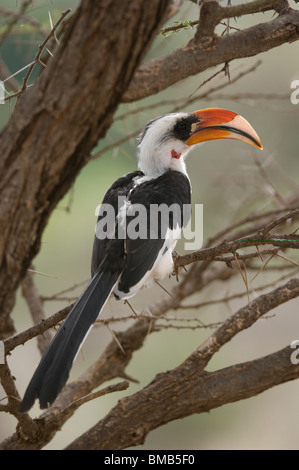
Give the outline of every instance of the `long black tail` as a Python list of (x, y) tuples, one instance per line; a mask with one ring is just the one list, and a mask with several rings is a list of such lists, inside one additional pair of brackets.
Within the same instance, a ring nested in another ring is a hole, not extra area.
[(58, 331), (45, 353), (28, 386), (18, 411), (23, 412), (28, 411), (32, 406), (36, 398), (38, 398), (42, 409), (47, 407), (54, 402), (58, 394), (67, 381), (72, 364), (82, 342), (103, 307), (119, 277), (119, 273), (114, 273), (104, 272), (100, 270), (95, 274)]

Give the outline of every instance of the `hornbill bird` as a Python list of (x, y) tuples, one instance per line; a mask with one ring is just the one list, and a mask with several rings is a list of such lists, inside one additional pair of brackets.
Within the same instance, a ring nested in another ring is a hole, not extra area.
[[(173, 272), (173, 262), (172, 253), (182, 228), (188, 222), (189, 214), (184, 218), (180, 215), (169, 217), (166, 223), (159, 219), (158, 229), (154, 234), (147, 228), (146, 237), (129, 237), (125, 230), (129, 223), (134, 219), (136, 206), (141, 205), (145, 208), (148, 222), (151, 207), (163, 204), (170, 206), (174, 204), (180, 208), (191, 203), (191, 187), (184, 160), (192, 147), (204, 141), (229, 138), (243, 141), (262, 149), (262, 144), (257, 134), (248, 122), (238, 114), (224, 109), (211, 108), (188, 113), (176, 113), (166, 114), (150, 121), (141, 134), (137, 150), (139, 171), (134, 171), (119, 178), (106, 193), (101, 207), (107, 205), (115, 210), (113, 227), (107, 237), (95, 236), (92, 255), (92, 278), (61, 326), (41, 360), (29, 384), (20, 407), (20, 412), (28, 411), (38, 397), (42, 409), (52, 404), (67, 380), (75, 357), (89, 330), (112, 292), (117, 299), (128, 299), (155, 280), (159, 281)], [(103, 212), (99, 214), (98, 223), (103, 230), (108, 224)], [(122, 205), (118, 205), (119, 197), (122, 197)], [(120, 237), (120, 230), (125, 234)]]

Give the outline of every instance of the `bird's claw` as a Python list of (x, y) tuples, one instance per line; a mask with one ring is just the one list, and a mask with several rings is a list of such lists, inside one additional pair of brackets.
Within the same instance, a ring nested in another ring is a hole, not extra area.
[(173, 265), (173, 271), (172, 275), (177, 277), (176, 278), (177, 282), (179, 281), (178, 276), (179, 272), (179, 268), (176, 265), (176, 259), (177, 261), (180, 257), (180, 254), (175, 251), (172, 251)]

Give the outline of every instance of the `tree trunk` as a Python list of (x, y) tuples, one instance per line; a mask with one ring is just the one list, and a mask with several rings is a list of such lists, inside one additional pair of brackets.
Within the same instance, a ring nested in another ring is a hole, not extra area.
[(39, 250), (42, 232), (54, 207), (69, 188), (80, 170), (88, 160), (90, 152), (99, 139), (104, 136), (112, 121), (114, 112), (135, 71), (164, 17), (169, 0), (136, 0), (128, 2), (113, 0), (102, 2), (84, 0), (72, 18), (59, 48), (36, 84), (25, 92), (17, 104), (13, 117), (0, 135), (0, 198), (1, 202), (0, 213), (1, 238), (0, 245), (0, 330), (2, 338), (12, 334), (14, 329), (9, 314), (14, 304), (15, 292), (33, 258)]

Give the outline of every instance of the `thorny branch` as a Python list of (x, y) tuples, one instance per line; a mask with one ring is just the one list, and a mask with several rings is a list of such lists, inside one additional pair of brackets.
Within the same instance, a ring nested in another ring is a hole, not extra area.
[[(45, 316), (42, 299), (39, 295), (37, 288), (34, 281), (33, 274), (28, 270), (22, 284), (22, 293), (28, 305), (32, 318), (34, 324), (38, 324), (44, 320), (45, 320)], [(39, 333), (38, 340), (38, 346), (41, 353), (43, 354), (47, 348), (52, 338), (52, 336), (47, 329), (42, 336)]]
[[(289, 210), (284, 214), (272, 220), (272, 215), (277, 213), (277, 211), (272, 211), (248, 217), (242, 221), (234, 224), (219, 233), (215, 238), (219, 237), (224, 233), (229, 233), (233, 228), (237, 228), (241, 225), (250, 222), (256, 228), (255, 223), (262, 218), (266, 219), (270, 217), (272, 221), (264, 225), (258, 225), (258, 231), (251, 235), (236, 240), (220, 242), (214, 247), (205, 247), (200, 250), (183, 256), (178, 255), (174, 260), (174, 271), (178, 269), (198, 261), (211, 261), (224, 262), (230, 269), (235, 259), (241, 260), (264, 259), (264, 255), (279, 255), (278, 250), (285, 250), (286, 248), (299, 249), (299, 235), (295, 233), (287, 234), (270, 234), (271, 230), (289, 220), (293, 221), (294, 224), (299, 221), (299, 209)], [(47, 319), (44, 319), (35, 326), (11, 338), (5, 340), (6, 353), (11, 352), (14, 348), (28, 340), (43, 333), (63, 320), (74, 304), (72, 304)], [(24, 283), (24, 294), (27, 299), (31, 310), (36, 308), (40, 311), (42, 308), (41, 300), (46, 301), (53, 299), (48, 297), (43, 298), (39, 296), (32, 278), (32, 274), (28, 273), (26, 283)], [(254, 252), (239, 254), (237, 249), (252, 247), (257, 248)], [(265, 250), (259, 250), (258, 247), (266, 244), (278, 247)], [(68, 291), (64, 290), (52, 297), (60, 300), (60, 295)], [(211, 244), (213, 240), (208, 240), (207, 245)], [(105, 324), (110, 321), (108, 320), (101, 321)], [(283, 212), (280, 208), (279, 213)]]
[[(162, 423), (197, 412), (209, 411), (212, 402), (217, 406), (240, 398), (245, 391), (247, 396), (258, 393), (268, 387), (269, 383), (267, 378), (267, 386), (257, 383), (255, 379), (250, 392), (244, 383), (237, 388), (232, 388), (227, 384), (225, 393), (215, 401), (211, 399), (215, 392), (215, 386), (221, 383), (228, 370), (223, 369), (216, 372), (219, 379), (212, 388), (210, 380), (214, 373), (207, 373), (204, 369), (212, 357), (218, 350), (238, 333), (251, 325), (263, 315), (275, 307), (299, 295), (299, 279), (293, 279), (284, 285), (268, 294), (263, 295), (235, 313), (192, 354), (179, 366), (171, 371), (158, 375), (148, 386), (136, 394), (119, 401), (118, 405), (101, 421), (71, 444), (67, 449), (107, 449), (116, 448), (121, 449), (131, 445), (143, 443), (148, 432)], [(290, 374), (293, 374), (292, 379), (299, 376), (299, 367), (290, 366), (289, 356), (277, 353), (267, 357), (272, 360), (278, 355), (283, 361), (284, 371), (278, 380), (273, 373), (270, 382), (277, 384), (290, 378)], [(139, 420), (133, 418), (137, 399), (139, 412), (142, 416), (142, 426)], [(130, 432), (120, 437), (120, 429), (127, 428), (130, 421)], [(122, 426), (118, 429), (112, 424), (117, 418), (122, 421)], [(233, 366), (231, 378), (235, 375), (235, 368), (242, 369), (246, 364)], [(156, 413), (150, 413), (149, 408), (154, 408)], [(163, 408), (163, 413), (156, 412)], [(256, 366), (255, 361), (250, 364)], [(165, 410), (165, 402), (167, 402), (167, 406)], [(186, 380), (188, 384), (186, 391)], [(204, 406), (202, 400), (206, 401)], [(286, 353), (290, 348), (286, 348)], [(121, 412), (125, 409), (126, 413)]]
[[(299, 237), (296, 231), (299, 214), (297, 193), (292, 201), (281, 200), (281, 207), (264, 213), (254, 214), (225, 228), (208, 241), (203, 249), (189, 255), (178, 256), (175, 262), (175, 270), (190, 264), (187, 274), (180, 271), (180, 282), (172, 289), (172, 296), (166, 296), (149, 306), (129, 328), (117, 334), (117, 342), (113, 340), (94, 364), (76, 380), (65, 387), (54, 405), (41, 415), (38, 420), (32, 420), (29, 415), (18, 413), (19, 394), (7, 363), (0, 364), (0, 379), (6, 394), (6, 400), (1, 400), (0, 411), (12, 413), (18, 420), (18, 431), (0, 445), (4, 449), (37, 449), (45, 446), (79, 406), (106, 393), (123, 390), (128, 387), (128, 381), (137, 381), (127, 375), (126, 370), (134, 352), (141, 348), (146, 337), (162, 328), (158, 320), (177, 322), (177, 318), (169, 315), (169, 311), (190, 308), (185, 302), (192, 294), (204, 292), (205, 288), (217, 281), (221, 283), (237, 275), (242, 275), (246, 288), (245, 292), (228, 295), (214, 301), (225, 305), (234, 298), (248, 296), (248, 303), (223, 322), (204, 324), (196, 317), (195, 325), (189, 326), (190, 318), (179, 326), (213, 328), (215, 332), (189, 356), (184, 363), (171, 371), (159, 375), (146, 387), (130, 397), (124, 399), (87, 433), (71, 444), (69, 448), (115, 449), (142, 443), (150, 430), (173, 419), (209, 410), (217, 406), (254, 395), (279, 383), (297, 378), (299, 371), (289, 360), (289, 347), (263, 358), (209, 373), (204, 368), (215, 353), (236, 335), (277, 306), (299, 296), (299, 280), (294, 278), (284, 284), (272, 289), (276, 285), (295, 273), (299, 263), (279, 253), (288, 249), (294, 254), (299, 247)], [(241, 5), (222, 7), (214, 1), (203, 1), (199, 21), (192, 26), (198, 25), (194, 40), (188, 47), (198, 54), (204, 53), (216, 47), (217, 63), (227, 63), (231, 57), (221, 55), (220, 44), (224, 47), (257, 33), (258, 29), (233, 33), (233, 39), (225, 37), (226, 45), (215, 36), (215, 27), (225, 19), (268, 10), (276, 10), (278, 17), (266, 25), (265, 48), (278, 44), (276, 37), (279, 30), (283, 42), (296, 39), (297, 13), (284, 1), (255, 0)], [(4, 341), (6, 355), (10, 354), (14, 348), (35, 337), (42, 334), (62, 321), (71, 309), (70, 305), (47, 319), (39, 320), (35, 326)], [(143, 83), (148, 88), (146, 93), (151, 94), (155, 85), (151, 74), (154, 69), (159, 79), (163, 73), (163, 62), (153, 61), (151, 71), (148, 64), (141, 66), (123, 100), (138, 99), (138, 85), (144, 95)], [(283, 268), (294, 268), (290, 272), (268, 284), (250, 289), (246, 270), (253, 269), (257, 275), (268, 269), (277, 269), (273, 261), (278, 257), (284, 261)], [(22, 287), (30, 309), (42, 319), (45, 299), (36, 292), (32, 275), (28, 274)], [(32, 69), (38, 63), (49, 38), (55, 34), (57, 23), (42, 44), (26, 75), (21, 90), (8, 98), (22, 94), (26, 90)], [(94, 393), (94, 389), (106, 381), (118, 377), (125, 378), (125, 382), (107, 387)], [(186, 101), (189, 104), (194, 101), (224, 87), (220, 85)], [(249, 295), (272, 288), (250, 302)], [(191, 307), (197, 309), (208, 306), (208, 302), (199, 302)], [(120, 319), (110, 318), (98, 321), (105, 325)], [(188, 76), (199, 71), (198, 62), (194, 68), (188, 69)], [(150, 77), (150, 86), (142, 81), (142, 77)], [(155, 407), (155, 413), (149, 413), (148, 404)], [(252, 52), (244, 48), (242, 53), (245, 57)], [(127, 354), (121, 353), (118, 342)], [(165, 399), (170, 404), (165, 411)], [(128, 314), (127, 319), (132, 321), (133, 316)], [(164, 82), (159, 89), (169, 85)], [(190, 385), (186, 391), (186, 379)], [(123, 428), (131, 430), (123, 434)], [(274, 41), (271, 46), (270, 35)], [(178, 74), (175, 79), (183, 78)], [(173, 64), (170, 60), (170, 71)], [(262, 263), (259, 270), (258, 262)]]
[[(183, 109), (185, 109), (192, 104), (198, 102), (203, 102), (206, 100), (214, 99), (214, 93), (231, 85), (250, 73), (252, 73), (261, 65), (261, 61), (257, 61), (254, 65), (248, 68), (248, 69), (237, 74), (229, 81), (227, 80), (217, 86), (212, 80), (213, 85), (203, 92), (198, 94), (198, 90), (202, 88), (204, 84), (211, 81), (216, 75), (220, 75), (223, 79), (223, 68), (214, 74), (208, 79), (201, 83), (197, 88), (196, 92), (187, 98), (185, 96), (176, 100), (166, 100), (140, 107), (117, 116), (115, 116), (114, 121), (122, 120), (135, 114), (154, 109), (161, 106), (166, 106), (169, 112), (177, 112)], [(127, 135), (117, 141), (107, 145), (100, 150), (92, 154), (91, 158), (94, 159), (98, 158), (108, 151), (112, 149), (118, 148), (125, 143), (138, 136), (142, 130), (142, 128), (140, 128)], [(271, 95), (271, 99), (275, 99), (275, 96)], [(225, 99), (226, 94), (221, 97)]]
[[(130, 380), (135, 380), (127, 376), (125, 370), (131, 359), (133, 352), (139, 349), (147, 335), (159, 330), (163, 326), (156, 324), (157, 320), (165, 318), (168, 323), (167, 327), (184, 327), (184, 323), (190, 328), (216, 328), (216, 332), (190, 356), (186, 363), (192, 362), (197, 358), (204, 368), (207, 363), (205, 357), (209, 359), (218, 349), (240, 331), (248, 327), (262, 315), (270, 311), (277, 305), (299, 295), (298, 280), (293, 279), (283, 286), (273, 290), (268, 294), (262, 294), (222, 324), (216, 323), (205, 325), (199, 319), (191, 324), (185, 321), (180, 326), (173, 326), (170, 322), (175, 320), (167, 314), (171, 309), (176, 310), (184, 306), (183, 301), (195, 292), (199, 292), (212, 282), (220, 279), (224, 280), (238, 273), (238, 268), (233, 268), (234, 260), (230, 254), (233, 247), (237, 246), (238, 240), (219, 244), (214, 247), (200, 249), (190, 263), (194, 263), (201, 256), (205, 263), (194, 264), (194, 269), (185, 274), (182, 280), (173, 290), (173, 297), (167, 296), (160, 301), (149, 306), (147, 310), (141, 313), (133, 325), (123, 332), (117, 334), (117, 339), (126, 353), (125, 356), (120, 350), (118, 345), (113, 339), (108, 347), (96, 362), (76, 381), (67, 385), (63, 390), (54, 405), (41, 416), (41, 424), (45, 419), (52, 432), (44, 433), (40, 443), (41, 447), (52, 438), (53, 433), (63, 424), (76, 409), (87, 401), (102, 395), (101, 391), (97, 394), (92, 395), (92, 390), (109, 379), (120, 377)], [(53, 326), (62, 320), (70, 309), (72, 305), (26, 331), (4, 341), (6, 354), (10, 352), (17, 346)], [(299, 210), (290, 210), (267, 223), (267, 212), (264, 218), (264, 225), (259, 228), (259, 236), (269, 234), (271, 230), (281, 225), (288, 220), (293, 220), (295, 225), (299, 218)], [(260, 259), (274, 252), (270, 249), (239, 255), (237, 259), (249, 261), (253, 258)], [(213, 267), (213, 263), (219, 261), (219, 252), (228, 257), (227, 267)], [(2, 380), (6, 391), (10, 389), (6, 367), (2, 369)], [(14, 408), (15, 401), (9, 401), (3, 407), (3, 411), (12, 412), (18, 417)], [(279, 238), (281, 246), (289, 235), (280, 234), (276, 236), (271, 235), (274, 245)], [(250, 221), (253, 228), (260, 222), (261, 214), (244, 219)], [(16, 445), (14, 436), (4, 443), (5, 448), (12, 448)], [(20, 445), (26, 448), (36, 448), (36, 442), (32, 443), (26, 438), (26, 444), (22, 441)], [(217, 301), (225, 303), (242, 294), (236, 294)], [(259, 290), (264, 290), (273, 286), (273, 282), (254, 290), (255, 294)], [(27, 435), (36, 436), (36, 430), (27, 426)], [(254, 239), (252, 246), (256, 247), (264, 244), (261, 240)], [(296, 241), (291, 248), (298, 249), (298, 235), (292, 234)], [(104, 324), (119, 320), (112, 318), (101, 321)], [(103, 430), (103, 423), (99, 423), (96, 428)], [(183, 265), (180, 261), (183, 256), (175, 260), (179, 265)], [(193, 305), (194, 308), (200, 308), (206, 304)], [(280, 281), (290, 276), (291, 272), (282, 277)], [(138, 442), (133, 439), (127, 446)], [(155, 423), (150, 423), (147, 433)], [(86, 437), (84, 447), (90, 439)], [(284, 372), (280, 380), (285, 380)], [(106, 448), (104, 443), (98, 448)], [(145, 392), (141, 389), (141, 398)], [(57, 418), (57, 409), (61, 410)], [(132, 315), (126, 318), (132, 320)], [(229, 337), (223, 332), (229, 332)], [(208, 257), (206, 250), (210, 250)], [(230, 231), (229, 226), (225, 232)], [(248, 393), (244, 390), (244, 396)]]
[[(250, 57), (278, 46), (285, 42), (296, 41), (299, 37), (299, 12), (289, 6), (288, 2), (284, 0), (278, 1), (274, 0), (262, 1), (257, 0), (232, 6), (223, 7), (215, 0), (202, 1), (198, 26), (194, 38), (189, 43), (167, 55), (150, 60), (140, 66), (123, 98), (123, 102), (132, 102), (159, 92), (183, 79), (199, 73), (211, 67), (221, 64), (227, 64), (231, 61), (238, 58)], [(265, 23), (256, 25), (250, 28), (234, 32), (230, 29), (231, 34), (217, 35), (215, 28), (223, 19), (232, 18), (255, 13), (264, 12), (272, 9), (277, 13), (277, 17)], [(177, 64), (181, 64), (179, 70)]]
[[(46, 65), (41, 61), (41, 56), (47, 44), (51, 38), (56, 37), (55, 34), (57, 29), (64, 19), (71, 11), (71, 9), (67, 9), (66, 11), (62, 12), (61, 16), (52, 28), (51, 30), (42, 43), (38, 46), (38, 51), (33, 61), (24, 68), (29, 68), (23, 80), (23, 83), (21, 89), (5, 98), (5, 100), (10, 100), (16, 97), (20, 96), (24, 93), (28, 86), (28, 82), (33, 70), (38, 63), (43, 67)], [(14, 74), (5, 79), (4, 82), (12, 79), (16, 74)], [(19, 73), (20, 71), (16, 72)]]

